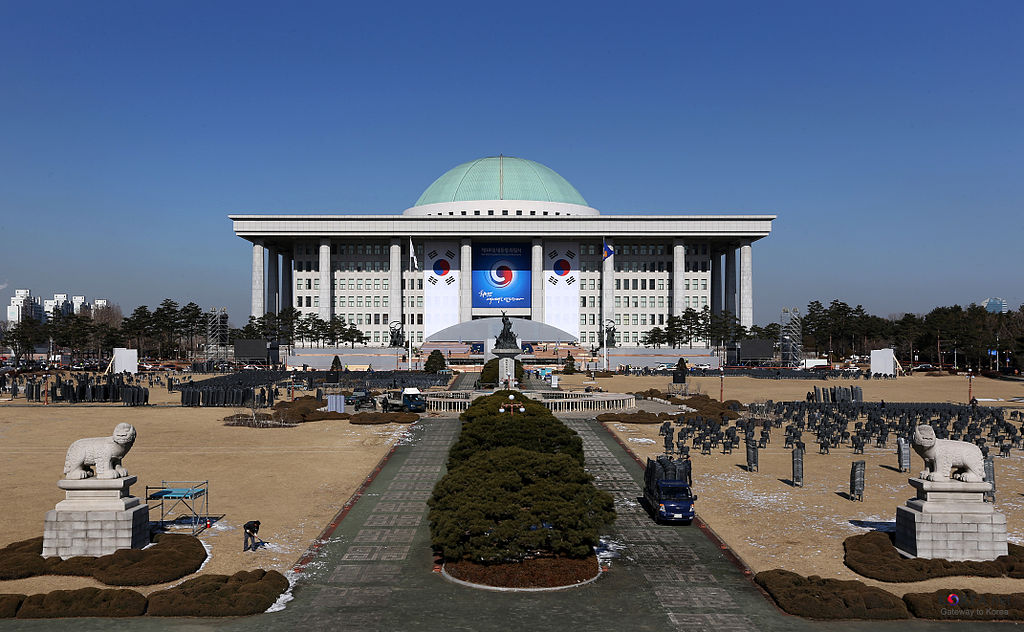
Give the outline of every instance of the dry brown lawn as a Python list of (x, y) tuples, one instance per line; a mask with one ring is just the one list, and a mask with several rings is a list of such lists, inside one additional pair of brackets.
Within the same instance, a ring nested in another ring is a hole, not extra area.
[[(78, 438), (109, 435), (118, 422), (134, 424), (139, 437), (124, 462), (127, 470), (140, 479), (132, 488), (133, 495), (144, 496), (146, 485), (160, 485), (162, 481), (209, 480), (209, 513), (223, 517), (200, 536), (211, 554), (202, 572), (231, 574), (239, 570), (260, 568), (288, 571), (408, 427), (399, 425), (359, 426), (343, 421), (310, 422), (294, 428), (262, 429), (224, 426), (221, 420), (235, 409), (162, 407), (132, 408), (81, 404), (76, 406), (15, 406), (0, 401), (0, 508), (0, 544), (41, 536), (44, 516), (64, 495), (57, 487), (68, 445)], [(99, 584), (89, 579), (44, 577), (0, 583), (0, 593), (29, 593)], [(242, 524), (251, 519), (261, 520), (260, 536), (268, 544), (256, 552), (242, 553)], [(153, 403), (178, 402), (177, 394), (167, 394), (166, 389), (155, 388), (150, 392)], [(159, 509), (151, 509), (151, 520), (159, 520)]]
[[(791, 451), (782, 447), (783, 429), (774, 429), (770, 446), (759, 451), (759, 471), (746, 472), (743, 447), (726, 456), (718, 450), (710, 456), (691, 450), (698, 515), (756, 572), (777, 568), (834, 579), (858, 579), (901, 595), (905, 592), (924, 592), (955, 586), (1002, 593), (1024, 591), (1024, 580), (981, 578), (946, 578), (908, 584), (888, 584), (860, 577), (843, 564), (843, 539), (879, 527), (894, 526), (896, 507), (915, 495), (906, 480), (924, 467), (920, 458), (913, 454), (911, 474), (898, 472), (894, 438), (886, 448), (867, 447), (864, 455), (854, 455), (851, 447), (839, 447), (822, 456), (806, 432), (805, 487), (791, 487)], [(867, 401), (967, 401), (967, 379), (959, 376), (919, 376), (884, 382), (760, 380), (749, 378), (726, 378), (724, 396), (745, 402), (802, 399), (814, 385), (862, 385)], [(997, 509), (1007, 515), (1009, 541), (1024, 545), (1024, 455), (1014, 449), (1010, 458), (996, 458)], [(661, 454), (663, 443), (656, 425), (608, 424), (609, 428), (641, 458)], [(1009, 399), (1024, 396), (1024, 383), (1011, 383), (981, 378), (974, 381), (974, 395), (980, 398), (1001, 398), (1005, 401), (987, 403), (1021, 408)], [(638, 391), (647, 388), (667, 388), (667, 378), (617, 378), (599, 379), (599, 385), (610, 390)], [(839, 495), (849, 490), (849, 476), (852, 460), (866, 460), (866, 485), (863, 503), (851, 501)], [(712, 377), (694, 380), (705, 393), (717, 398), (719, 381)]]

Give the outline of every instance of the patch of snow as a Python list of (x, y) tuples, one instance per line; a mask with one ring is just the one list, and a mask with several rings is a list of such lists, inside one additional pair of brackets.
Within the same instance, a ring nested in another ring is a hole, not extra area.
[(285, 609), (287, 603), (294, 599), (292, 592), (297, 579), (297, 574), (290, 570), (284, 573), (285, 577), (288, 579), (289, 585), (285, 592), (282, 593), (275, 602), (264, 612), (268, 613), (280, 611)]
[(630, 437), (626, 439), (630, 442), (642, 444), (652, 444), (656, 443), (654, 439), (642, 438)]

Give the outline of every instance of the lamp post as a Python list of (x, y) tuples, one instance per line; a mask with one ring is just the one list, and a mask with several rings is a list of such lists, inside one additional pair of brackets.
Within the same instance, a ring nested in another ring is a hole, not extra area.
[[(502, 405), (499, 409), (498, 413), (506, 413), (506, 408), (513, 418), (516, 411), (517, 407), (515, 404), (515, 395), (509, 395), (508, 398), (511, 402), (507, 405)], [(518, 412), (525, 413), (525, 407), (519, 404), (518, 408)]]
[(973, 368), (968, 368), (969, 391), (968, 402), (969, 404), (973, 399), (973, 393), (972, 395), (973, 387)]
[(720, 402), (724, 402), (724, 365), (720, 364)]

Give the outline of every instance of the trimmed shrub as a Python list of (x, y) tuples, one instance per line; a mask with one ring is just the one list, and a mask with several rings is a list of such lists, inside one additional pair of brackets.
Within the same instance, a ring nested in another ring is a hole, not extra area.
[(207, 557), (205, 549), (197, 538), (182, 534), (158, 534), (154, 539), (156, 544), (146, 549), (122, 549), (101, 557), (74, 557), (63, 561), (58, 557), (42, 558), (42, 537), (13, 543), (0, 551), (0, 579), (8, 580), (43, 575), (91, 576), (106, 585), (127, 586), (152, 585), (176, 580), (198, 570)]
[(0, 594), (0, 619), (5, 618), (15, 618), (18, 609), (26, 598), (26, 595), (20, 594)]
[(896, 551), (890, 535), (884, 532), (875, 531), (866, 534), (848, 537), (844, 542), (844, 563), (852, 570), (865, 577), (887, 582), (912, 582), (941, 577), (957, 576), (998, 577), (1006, 576), (1018, 578), (1024, 576), (1024, 547), (1008, 543), (1009, 554), (988, 562), (972, 561), (950, 561), (939, 559), (905, 559)]
[(879, 588), (868, 586), (858, 581), (847, 581), (821, 578), (817, 576), (804, 577), (790, 571), (776, 569), (758, 573), (753, 579), (764, 588), (784, 611), (794, 615), (816, 619), (900, 619), (911, 618), (906, 606), (900, 598)]
[(477, 562), (503, 562), (518, 561), (542, 553), (578, 558), (590, 555), (598, 540), (599, 529), (615, 518), (613, 497), (592, 485), (593, 478), (584, 471), (577, 460), (566, 454), (546, 454), (515, 447), (502, 447), (477, 454), (439, 480), (428, 503), (432, 545), (448, 560), (467, 560)]
[(433, 350), (429, 355), (423, 366), (423, 371), (426, 373), (430, 373), (435, 374), (439, 371), (448, 367), (443, 353), (439, 350)]
[(184, 582), (178, 586), (151, 594), (149, 598), (148, 614), (154, 616), (193, 616), (200, 617), (223, 616), (240, 616), (256, 614), (266, 611), (289, 586), (287, 579), (277, 571), (252, 570), (239, 572), (232, 575), (206, 575)]
[(518, 398), (514, 406), (525, 405), (526, 413), (497, 413), (499, 404), (503, 400), (507, 406), (509, 400), (496, 395), (483, 398), (490, 401), (483, 402), (479, 408), (472, 407), (463, 414), (474, 419), (464, 424), (459, 438), (449, 451), (448, 468), (453, 469), (478, 453), (500, 447), (517, 447), (549, 454), (564, 454), (570, 456), (582, 467), (584, 460), (582, 441), (579, 436), (553, 416), (545, 407), (535, 402), (523, 403)]
[(535, 558), (513, 563), (479, 564), (466, 561), (445, 563), (445, 571), (453, 577), (473, 583), (494, 586), (516, 588), (555, 587), (577, 584), (593, 579), (599, 573), (599, 564), (595, 554), (584, 558), (574, 559), (561, 557), (555, 558)]
[(89, 587), (76, 590), (58, 590), (43, 594), (36, 594), (26, 597), (17, 612), (17, 619), (39, 618), (90, 617), (123, 617), (140, 616), (146, 612), (147, 598), (136, 591), (124, 589), (102, 589)]
[[(1024, 593), (997, 594), (976, 592), (968, 589), (946, 589), (928, 593), (907, 593), (902, 598), (914, 616), (931, 619), (992, 620), (1024, 620)], [(949, 594), (956, 594), (960, 601), (955, 605), (948, 603)]]
[(96, 558), (92, 576), (103, 584), (121, 586), (139, 586), (159, 584), (175, 580), (195, 572), (200, 568), (208, 556), (200, 540), (190, 535), (178, 534), (159, 534), (154, 538), (156, 544), (146, 549), (122, 549), (110, 555)]

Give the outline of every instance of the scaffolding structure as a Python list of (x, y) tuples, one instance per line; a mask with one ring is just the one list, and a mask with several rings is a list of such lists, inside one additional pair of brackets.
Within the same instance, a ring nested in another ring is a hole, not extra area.
[(783, 308), (780, 319), (780, 337), (779, 344), (781, 356), (781, 366), (786, 367), (800, 367), (803, 359), (802, 338), (802, 323), (798, 307)]
[(229, 329), (227, 307), (220, 308), (212, 308), (206, 314), (206, 359), (211, 360), (229, 360)]
[[(180, 504), (186, 509), (180, 513), (184, 521), (191, 529), (191, 535), (195, 535), (204, 529), (209, 518), (208, 494), (209, 480), (204, 481), (161, 481), (161, 486), (146, 486), (146, 501), (157, 501), (160, 511), (160, 527), (166, 527), (167, 516), (171, 515)], [(150, 505), (150, 509), (154, 509), (158, 505)], [(176, 519), (174, 523), (180, 522)]]

